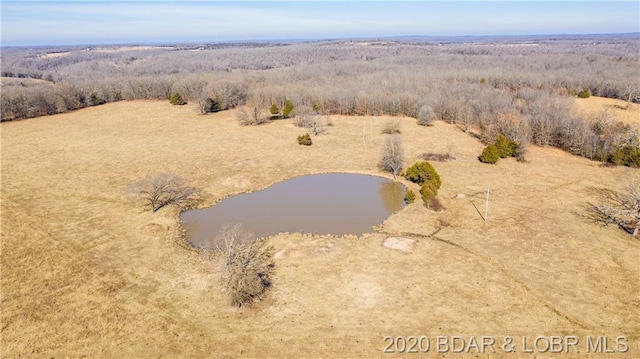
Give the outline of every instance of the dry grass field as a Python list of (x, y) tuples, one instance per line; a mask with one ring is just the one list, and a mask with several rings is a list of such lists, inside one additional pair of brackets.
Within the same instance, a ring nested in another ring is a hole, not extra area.
[[(206, 206), (235, 193), (256, 190), (297, 175), (325, 172), (379, 173), (376, 167), (384, 139), (380, 132), (385, 118), (332, 116), (333, 125), (309, 147), (297, 145), (296, 136), (304, 132), (287, 119), (256, 127), (239, 127), (232, 111), (199, 116), (194, 106), (172, 106), (167, 102), (139, 101), (114, 103), (64, 114), (1, 124), (1, 357), (217, 357), (385, 357), (383, 336), (428, 336), (433, 340), (437, 335), (492, 336), (497, 339), (496, 353), (474, 354), (469, 357), (523, 357), (522, 347), (517, 344), (515, 353), (504, 353), (498, 344), (506, 336), (532, 340), (539, 336), (578, 336), (580, 352), (539, 354), (543, 357), (638, 357), (640, 292), (639, 242), (616, 228), (596, 226), (579, 216), (586, 202), (596, 200), (591, 188), (622, 188), (625, 177), (639, 177), (638, 170), (599, 167), (598, 163), (551, 148), (530, 147), (525, 164), (508, 158), (495, 165), (482, 164), (476, 160), (484, 145), (451, 125), (438, 122), (432, 127), (418, 127), (413, 118), (400, 119), (408, 166), (423, 153), (453, 151), (457, 161), (434, 164), (444, 181), (439, 195), (447, 210), (439, 213), (429, 212), (417, 201), (386, 220), (381, 230), (358, 238), (281, 234), (270, 239), (277, 252), (274, 286), (262, 303), (238, 310), (227, 305), (219, 283), (221, 267), (183, 245), (176, 208), (166, 207), (153, 214), (125, 191), (127, 186), (138, 179), (163, 172), (177, 174), (204, 193)], [(586, 354), (585, 337), (607, 336), (609, 349), (615, 348), (615, 337), (626, 336), (630, 347), (626, 353)], [(386, 237), (400, 235), (417, 240), (410, 254), (381, 246)], [(492, 188), (488, 220), (486, 224), (473, 206), (483, 207), (486, 187)], [(367, 128), (366, 143), (362, 141), (363, 126)], [(433, 346), (427, 356), (438, 356)]]
[(621, 121), (631, 125), (640, 131), (640, 104), (630, 103), (617, 99), (604, 98), (600, 97), (592, 97), (585, 99), (575, 98), (575, 105), (577, 112), (589, 119), (597, 119), (604, 113), (611, 115), (617, 121)]

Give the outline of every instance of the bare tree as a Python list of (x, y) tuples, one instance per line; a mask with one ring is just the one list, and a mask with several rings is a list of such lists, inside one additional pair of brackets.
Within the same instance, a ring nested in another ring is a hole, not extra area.
[(396, 133), (385, 136), (385, 142), (383, 147), (382, 156), (378, 166), (381, 169), (392, 173), (395, 180), (403, 165), (404, 149), (400, 135)]
[(417, 124), (423, 126), (431, 126), (435, 120), (436, 119), (436, 115), (431, 106), (427, 105), (422, 105), (419, 109), (417, 115)]
[(301, 127), (309, 129), (313, 132), (314, 136), (316, 136), (326, 131), (326, 124), (322, 117), (317, 114), (313, 109), (307, 106), (301, 106), (295, 109), (296, 114), (294, 118), (294, 123), (297, 127)]
[(624, 191), (620, 192), (609, 189), (595, 189), (598, 196), (598, 203), (594, 204), (590, 202), (587, 206), (587, 213), (588, 217), (598, 223), (606, 225), (613, 224), (619, 227), (637, 238), (640, 227), (640, 183), (637, 179), (629, 183)]
[(219, 249), (223, 255), (223, 267), (224, 271), (223, 284), (231, 304), (238, 307), (248, 304), (260, 298), (265, 291), (271, 286), (271, 274), (274, 268), (273, 255), (273, 248), (266, 245), (265, 238), (255, 239), (252, 234), (244, 230), (240, 224), (235, 225), (223, 227), (218, 236)]
[(129, 192), (136, 194), (143, 198), (146, 204), (150, 206), (154, 213), (164, 206), (171, 204), (176, 204), (184, 206), (194, 202), (197, 198), (197, 193), (195, 189), (185, 185), (182, 179), (174, 175), (164, 173), (153, 177), (147, 177), (131, 184), (128, 189)]
[(243, 126), (250, 126), (263, 124), (269, 121), (269, 118), (260, 107), (254, 106), (244, 106), (238, 110), (236, 114), (236, 118), (239, 124)]
[(624, 108), (628, 110), (630, 106), (630, 103), (635, 102), (638, 100), (638, 95), (640, 92), (639, 88), (640, 84), (627, 84), (623, 92), (623, 97), (625, 98), (626, 102), (626, 108)]

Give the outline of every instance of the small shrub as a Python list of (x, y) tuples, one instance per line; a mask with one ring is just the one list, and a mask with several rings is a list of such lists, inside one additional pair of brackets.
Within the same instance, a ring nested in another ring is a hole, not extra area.
[(224, 227), (218, 236), (218, 241), (221, 245), (223, 254), (223, 267), (224, 271), (223, 286), (231, 304), (238, 307), (249, 304), (260, 298), (267, 289), (271, 287), (271, 275), (275, 265), (273, 261), (273, 248), (266, 245), (266, 239), (252, 239), (253, 235), (243, 230), (241, 226), (237, 225)]
[(401, 129), (400, 122), (396, 120), (392, 121), (393, 120), (389, 120), (384, 123), (382, 130), (382, 134), (395, 134), (395, 133), (399, 134), (401, 133)]
[(432, 108), (430, 106), (424, 105), (419, 109), (417, 117), (417, 124), (423, 126), (431, 126), (435, 120), (436, 115)]
[(437, 197), (438, 189), (437, 187), (433, 182), (429, 181), (428, 182), (424, 182), (421, 186), (420, 191), (423, 201)]
[(173, 105), (186, 105), (187, 103), (182, 97), (179, 93), (174, 93), (169, 96), (169, 102)]
[(207, 113), (213, 113), (218, 112), (222, 110), (222, 108), (219, 102), (213, 99), (209, 98), (205, 101), (204, 106), (204, 112)]
[(489, 144), (483, 149), (482, 153), (478, 158), (481, 162), (486, 163), (493, 164), (497, 163), (500, 158), (499, 153), (497, 147), (493, 144)]
[(414, 203), (416, 196), (413, 190), (409, 189), (408, 189), (405, 194), (404, 201), (408, 204)]
[(301, 145), (308, 146), (312, 145), (312, 140), (309, 134), (307, 133), (303, 135), (299, 135), (297, 138), (298, 143)]
[(289, 100), (286, 100), (283, 107), (282, 114), (285, 119), (290, 117), (294, 107), (293, 103)]
[(591, 95), (590, 91), (588, 90), (582, 90), (576, 95), (580, 98), (589, 98)]
[(413, 165), (406, 170), (405, 174), (405, 178), (408, 180), (421, 185), (426, 182), (433, 182), (437, 189), (439, 189), (441, 185), (441, 180), (439, 175), (433, 166), (428, 162), (424, 161), (422, 162), (418, 162)]
[(511, 140), (504, 135), (500, 134), (494, 143), (497, 149), (499, 157), (502, 158), (512, 157), (515, 156), (516, 150), (518, 146), (516, 142)]
[(440, 211), (444, 208), (437, 198), (438, 189), (433, 182), (426, 182), (421, 185), (420, 191), (424, 205), (428, 208), (435, 211)]
[(626, 146), (615, 148), (608, 161), (616, 165), (623, 166), (635, 167), (636, 168), (640, 167), (640, 148), (630, 145), (624, 145)]
[(269, 110), (272, 115), (275, 115), (279, 114), (279, 109), (277, 105), (276, 104), (272, 104), (272, 105)]

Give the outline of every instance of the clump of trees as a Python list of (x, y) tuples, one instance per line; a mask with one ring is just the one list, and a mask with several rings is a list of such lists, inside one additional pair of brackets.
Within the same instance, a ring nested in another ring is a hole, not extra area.
[(265, 238), (255, 239), (253, 235), (243, 229), (241, 225), (237, 224), (232, 226), (227, 226), (222, 229), (218, 236), (219, 249), (222, 253), (223, 261), (223, 287), (231, 305), (238, 307), (248, 305), (260, 299), (272, 285), (271, 277), (275, 266), (273, 259), (273, 247), (268, 246)]
[(183, 180), (179, 177), (171, 174), (164, 173), (156, 176), (149, 176), (133, 183), (128, 187), (128, 191), (139, 196), (154, 213), (163, 207), (171, 204), (178, 205), (184, 208), (189, 206), (199, 199), (197, 191), (193, 187), (187, 186)]
[(523, 155), (523, 151), (519, 151), (520, 145), (516, 142), (508, 138), (501, 133), (494, 142), (488, 145), (484, 148), (481, 154), (478, 158), (482, 163), (495, 164), (502, 158), (513, 157), (518, 157), (520, 161), (524, 161)]
[(397, 132), (386, 136), (382, 151), (382, 155), (378, 165), (381, 170), (387, 172), (392, 172), (395, 181), (398, 174), (402, 169), (404, 161), (404, 147), (400, 136)]
[(410, 181), (420, 185), (420, 192), (424, 204), (427, 208), (438, 211), (444, 208), (437, 198), (438, 191), (442, 183), (439, 175), (433, 166), (427, 161), (422, 162), (417, 162), (406, 170), (405, 174), (405, 178)]

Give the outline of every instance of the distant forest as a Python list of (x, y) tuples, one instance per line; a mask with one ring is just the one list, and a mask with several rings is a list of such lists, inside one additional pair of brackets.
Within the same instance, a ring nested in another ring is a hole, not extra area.
[(178, 94), (186, 101), (197, 103), (203, 113), (245, 105), (264, 108), (290, 100), (298, 111), (314, 111), (321, 114), (418, 116), (420, 109), (430, 108), (439, 119), (459, 125), (462, 130), (477, 129), (483, 141), (489, 143), (502, 134), (526, 147), (528, 143), (557, 146), (575, 154), (598, 160), (630, 165), (628, 157), (640, 152), (637, 132), (605, 115), (596, 120), (579, 118), (570, 108), (574, 97), (602, 96), (640, 103), (640, 38), (636, 36), (597, 36), (590, 38), (497, 38), (478, 41), (442, 41), (406, 38), (379, 40), (346, 40), (286, 43), (205, 44), (199, 45), (43, 48), (2, 48), (2, 122), (59, 113), (121, 100), (152, 99), (167, 99)]

